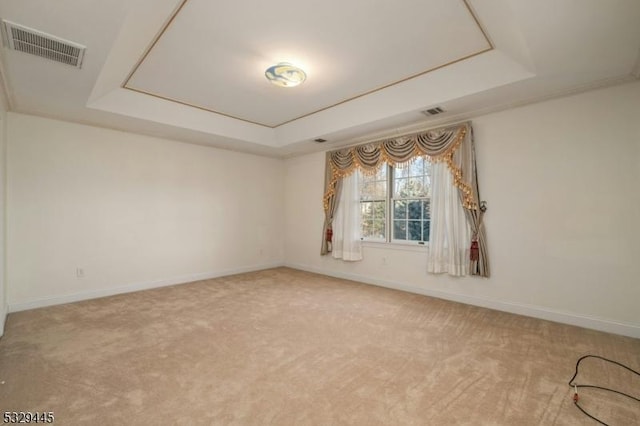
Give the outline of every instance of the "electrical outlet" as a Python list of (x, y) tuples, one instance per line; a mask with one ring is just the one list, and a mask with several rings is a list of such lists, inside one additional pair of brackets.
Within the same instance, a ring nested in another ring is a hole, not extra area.
[(76, 270), (76, 274), (77, 278), (83, 278), (84, 276), (84, 269), (78, 267)]

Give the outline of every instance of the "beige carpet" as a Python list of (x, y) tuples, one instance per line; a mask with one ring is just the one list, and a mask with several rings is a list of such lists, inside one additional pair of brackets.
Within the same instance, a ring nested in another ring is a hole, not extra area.
[[(640, 370), (640, 340), (478, 308), (284, 268), (276, 269), (11, 314), (0, 348), (0, 411), (54, 411), (57, 425), (550, 425), (595, 425), (573, 406), (567, 381), (572, 377), (577, 358), (588, 353), (603, 355)], [(593, 390), (580, 392), (583, 406), (611, 425), (640, 425), (640, 404)], [(640, 396), (640, 380), (625, 370), (590, 359), (583, 364), (578, 382), (607, 386)]]

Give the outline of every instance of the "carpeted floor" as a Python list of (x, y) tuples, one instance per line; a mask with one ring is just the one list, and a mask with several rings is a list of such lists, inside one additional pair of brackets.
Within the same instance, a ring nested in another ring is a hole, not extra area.
[[(435, 299), (284, 268), (279, 268), (183, 285), (10, 314), (0, 348), (0, 411), (53, 411), (58, 425), (529, 425), (596, 425), (572, 405), (573, 392), (567, 385), (579, 356), (591, 353), (601, 355), (640, 369), (640, 340)], [(585, 408), (612, 425), (640, 424), (640, 403), (594, 390), (583, 390), (580, 401)], [(611, 387), (640, 397), (640, 379), (624, 369), (591, 358), (582, 364), (578, 382)]]

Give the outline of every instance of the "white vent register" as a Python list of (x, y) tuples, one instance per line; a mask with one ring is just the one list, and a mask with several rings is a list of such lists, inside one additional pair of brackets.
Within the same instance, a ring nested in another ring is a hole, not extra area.
[(2, 20), (2, 27), (3, 35), (7, 47), (11, 49), (42, 57), (54, 61), (81, 68), (82, 63), (86, 47), (82, 45), (72, 42), (5, 20)]

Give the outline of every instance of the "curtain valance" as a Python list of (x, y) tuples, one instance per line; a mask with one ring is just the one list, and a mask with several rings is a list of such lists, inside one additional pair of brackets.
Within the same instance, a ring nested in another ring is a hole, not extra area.
[(396, 166), (408, 163), (418, 156), (426, 157), (433, 162), (445, 162), (452, 175), (454, 184), (458, 189), (460, 201), (465, 210), (472, 234), (471, 261), (471, 275), (489, 276), (486, 240), (482, 219), (484, 208), (480, 208), (480, 200), (477, 180), (475, 150), (470, 121), (460, 124), (452, 125), (416, 133), (327, 152), (326, 159), (324, 204), (325, 218), (321, 254), (325, 255), (331, 250), (332, 224), (340, 193), (342, 179), (359, 169), (364, 173), (375, 173), (381, 164), (386, 163)]
[(327, 157), (327, 169), (329, 181), (325, 182), (324, 207), (326, 213), (331, 203), (331, 199), (335, 194), (335, 185), (341, 178), (349, 175), (359, 169), (366, 173), (374, 173), (383, 162), (395, 166), (404, 164), (419, 156), (427, 157), (430, 161), (435, 162), (445, 161), (453, 174), (455, 184), (463, 194), (462, 202), (465, 208), (478, 208), (478, 200), (472, 196), (472, 183), (463, 179), (462, 169), (454, 157), (456, 151), (466, 139), (470, 139), (471, 130), (470, 123), (466, 122), (458, 125), (445, 127), (418, 133), (356, 146), (328, 152)]
[(349, 175), (358, 168), (365, 172), (375, 172), (381, 163), (385, 162), (392, 165), (407, 163), (417, 156), (424, 156), (429, 157), (431, 161), (440, 161), (445, 160), (447, 155), (452, 153), (461, 143), (469, 132), (469, 123), (462, 124), (394, 138), (329, 152), (329, 158), (330, 164), (336, 175), (343, 176)]

